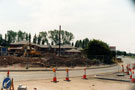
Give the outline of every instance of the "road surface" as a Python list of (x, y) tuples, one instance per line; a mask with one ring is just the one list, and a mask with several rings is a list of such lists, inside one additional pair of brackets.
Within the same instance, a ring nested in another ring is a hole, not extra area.
[[(53, 72), (51, 71), (41, 71), (37, 72), (12, 72), (10, 73), (10, 77), (13, 77), (14, 79), (14, 81), (20, 81), (33, 80), (48, 79), (52, 79), (53, 75)], [(121, 70), (120, 66), (122, 65), (118, 65), (116, 66), (107, 68), (93, 69), (87, 69), (87, 75), (94, 75), (102, 73), (117, 72), (119, 70)], [(75, 77), (82, 76), (84, 72), (83, 70), (71, 70), (70, 72), (69, 70), (70, 77)], [(125, 57), (124, 59), (123, 57), (124, 65), (128, 64), (135, 63), (135, 60), (131, 58)], [(57, 71), (57, 78), (62, 78), (64, 79), (66, 75), (66, 72), (64, 71)], [(0, 72), (0, 82), (4, 79), (4, 75), (6, 78), (6, 73), (4, 72)]]

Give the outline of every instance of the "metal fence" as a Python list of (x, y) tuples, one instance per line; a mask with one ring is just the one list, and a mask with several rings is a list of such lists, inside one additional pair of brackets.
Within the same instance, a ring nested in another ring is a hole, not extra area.
[(6, 51), (0, 51), (0, 56), (7, 56), (8, 54), (8, 52)]

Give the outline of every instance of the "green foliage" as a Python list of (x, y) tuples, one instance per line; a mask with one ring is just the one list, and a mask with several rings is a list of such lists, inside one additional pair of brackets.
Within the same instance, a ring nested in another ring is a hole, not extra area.
[(135, 56), (135, 53), (127, 53), (127, 56)]
[(92, 59), (92, 63), (95, 65), (99, 65), (101, 63), (99, 59)]
[(45, 44), (45, 40), (43, 38), (42, 43), (43, 46)]
[(127, 55), (126, 51), (119, 51), (119, 50), (115, 53), (118, 55), (122, 55), (126, 56)]
[(87, 48), (89, 41), (89, 40), (90, 39), (86, 38), (83, 40), (77, 40), (75, 44), (75, 47), (80, 48), (84, 48), (82, 49)]
[(0, 34), (0, 46), (3, 40), (2, 35), (3, 34)]
[(74, 46), (74, 43), (72, 41), (72, 46)]
[[(74, 35), (70, 32), (62, 30), (60, 31), (60, 35), (61, 43), (62, 45), (71, 44), (71, 42), (74, 38)], [(59, 45), (59, 30), (51, 30), (47, 33), (49, 33), (49, 37), (53, 43), (53, 44), (58, 45)]]
[(108, 45), (106, 45), (108, 44), (102, 41), (93, 39), (94, 40), (90, 40), (90, 43), (89, 41), (88, 46), (85, 50), (86, 53), (88, 58), (91, 59), (93, 59), (98, 58), (94, 56), (104, 56), (104, 58), (101, 58), (105, 60), (103, 60), (105, 64), (106, 63), (111, 63), (112, 61), (112, 57), (110, 49)]
[(30, 43), (31, 41), (31, 35), (30, 32), (28, 37), (30, 37), (28, 39)]
[(42, 38), (39, 34), (38, 39), (38, 44), (42, 43), (41, 42), (41, 38)]
[(47, 36), (48, 36), (47, 32), (43, 31), (45, 32), (40, 32), (39, 34), (41, 37), (42, 45), (47, 44), (48, 46), (48, 40)]
[(2, 34), (0, 34), (0, 44), (1, 46), (5, 46), (5, 47), (9, 46), (8, 40), (7, 42), (6, 40), (2, 38)]
[(22, 32), (20, 29), (17, 33), (18, 37), (17, 35), (18, 41), (18, 42), (23, 41), (25, 37), (25, 32)]
[(47, 33), (49, 33), (49, 37), (51, 40), (55, 45), (59, 45), (59, 31), (57, 30), (51, 30)]
[(83, 48), (87, 48), (89, 41), (88, 37), (87, 39), (86, 37), (83, 41), (82, 49)]
[[(13, 43), (23, 41), (25, 40), (31, 42), (31, 38), (32, 38), (30, 33), (27, 33), (20, 30), (17, 32), (12, 31), (14, 30), (8, 30), (6, 34), (5, 35), (5, 39), (3, 39), (1, 33), (0, 36), (0, 45), (8, 45), (8, 47), (10, 43)], [(49, 45), (49, 41), (52, 43), (50, 44), (57, 45), (59, 44), (59, 30), (50, 30), (49, 32), (48, 30), (48, 34), (46, 31), (39, 32), (39, 34), (37, 35), (35, 34), (33, 38), (33, 43), (37, 44), (48, 45)], [(63, 45), (67, 44), (71, 44), (71, 42), (74, 38), (73, 34), (72, 33), (67, 31), (61, 30), (60, 32), (61, 40), (61, 44)], [(49, 39), (51, 40), (48, 40)]]
[(14, 43), (16, 39), (17, 33), (11, 30), (7, 31), (6, 37), (7, 35), (6, 39), (8, 42), (9, 43)]
[(26, 41), (29, 41), (29, 36), (26, 32)]
[(36, 44), (37, 44), (37, 37), (35, 33), (33, 40), (33, 43)]

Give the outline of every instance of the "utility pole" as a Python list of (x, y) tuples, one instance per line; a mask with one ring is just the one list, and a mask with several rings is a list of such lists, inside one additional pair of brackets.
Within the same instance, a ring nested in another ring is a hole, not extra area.
[(60, 31), (61, 33), (61, 24), (59, 27), (59, 55), (60, 57), (61, 49), (61, 38), (60, 35), (61, 37)]

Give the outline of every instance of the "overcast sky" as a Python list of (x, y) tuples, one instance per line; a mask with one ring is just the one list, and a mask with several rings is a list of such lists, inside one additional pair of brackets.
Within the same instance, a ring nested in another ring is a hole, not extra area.
[(88, 37), (89, 39), (93, 39), (93, 38), (102, 40), (106, 42), (110, 45), (116, 46), (118, 50), (125, 50), (129, 52), (135, 52), (135, 8), (130, 0), (0, 0), (0, 33), (4, 34), (8, 30), (12, 30), (16, 31), (20, 30), (32, 33), (32, 35), (41, 31), (46, 31), (50, 30), (57, 29), (59, 25), (62, 25), (62, 29), (66, 30), (73, 33), (75, 37), (74, 41)]

